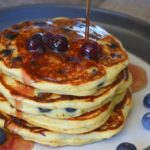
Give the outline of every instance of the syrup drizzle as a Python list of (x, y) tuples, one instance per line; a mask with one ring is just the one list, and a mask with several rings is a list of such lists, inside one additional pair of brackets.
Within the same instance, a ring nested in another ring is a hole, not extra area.
[(90, 19), (90, 3), (91, 1), (90, 0), (86, 0), (86, 27), (85, 36), (85, 40), (88, 41), (89, 39), (89, 33)]
[(22, 100), (19, 99), (19, 97), (16, 97), (14, 96), (16, 108), (16, 117), (21, 119), (22, 117), (22, 111), (20, 111), (20, 109), (22, 106)]

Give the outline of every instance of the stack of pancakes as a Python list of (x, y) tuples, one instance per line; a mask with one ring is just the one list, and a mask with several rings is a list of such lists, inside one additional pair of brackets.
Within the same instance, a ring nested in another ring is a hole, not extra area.
[[(91, 25), (89, 37), (91, 41), (95, 41), (101, 46), (101, 53), (98, 61), (85, 58), (79, 56), (80, 48), (84, 41), (85, 21), (81, 19), (59, 18), (55, 18), (51, 20), (41, 21), (28, 21), (14, 25), (1, 33), (0, 38), (0, 120), (0, 127), (2, 127), (9, 131), (19, 135), (25, 139), (30, 140), (35, 142), (52, 146), (79, 145), (93, 142), (111, 137), (119, 132), (122, 128), (132, 104), (130, 89), (132, 78), (128, 70), (128, 56), (118, 39), (113, 36), (97, 25)], [(33, 35), (39, 33), (41, 34), (49, 32), (65, 36), (69, 42), (69, 46), (68, 51), (62, 53), (49, 50), (32, 52), (27, 49), (26, 44), (27, 40)]]

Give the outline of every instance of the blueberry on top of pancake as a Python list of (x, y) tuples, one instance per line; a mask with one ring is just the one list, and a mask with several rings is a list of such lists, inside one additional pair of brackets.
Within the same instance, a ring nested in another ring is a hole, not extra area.
[[(106, 68), (112, 68), (117, 65), (121, 65), (112, 78), (116, 77), (119, 72), (127, 66), (128, 57), (121, 44), (116, 38), (108, 33), (103, 29), (96, 25), (90, 25), (89, 41), (86, 41), (84, 36), (85, 32), (85, 20), (76, 18), (76, 19), (65, 18), (61, 18), (55, 18), (51, 20), (46, 21), (41, 24), (35, 21), (31, 21), (20, 23), (9, 28), (3, 31), (0, 37), (0, 52), (5, 50), (5, 55), (2, 53), (0, 53), (0, 58), (4, 64), (1, 65), (2, 71), (6, 66), (7, 70), (3, 72), (9, 72), (11, 68), (15, 69), (19, 69), (23, 70), (23, 75), (29, 76), (29, 78), (35, 82), (45, 81), (46, 82), (60, 84), (79, 85), (90, 82), (94, 81), (99, 80), (99, 81), (96, 85), (92, 84), (91, 89), (95, 88), (102, 81), (98, 79), (105, 78), (105, 80), (111, 80), (106, 78), (108, 69)], [(18, 75), (15, 79), (25, 82), (20, 79), (22, 75)], [(14, 38), (8, 38), (8, 34), (13, 34), (18, 36), (11, 36)], [(9, 56), (7, 53), (9, 49), (13, 49)], [(68, 58), (74, 58), (69, 61), (68, 62)], [(16, 74), (13, 71), (14, 76), (15, 78)], [(35, 85), (36, 88), (40, 88), (38, 87)], [(94, 71), (92, 71), (94, 67)]]

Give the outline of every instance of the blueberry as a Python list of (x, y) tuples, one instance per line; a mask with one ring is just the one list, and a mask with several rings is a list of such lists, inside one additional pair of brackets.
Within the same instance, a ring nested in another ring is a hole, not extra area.
[(149, 112), (145, 114), (144, 115), (142, 119), (142, 123), (145, 129), (146, 129), (150, 130), (150, 112)]
[(6, 49), (2, 50), (2, 52), (4, 56), (8, 56), (12, 54), (12, 50), (14, 49)]
[(8, 40), (13, 40), (20, 34), (17, 33), (9, 32), (5, 34), (5, 38), (10, 39)]
[(74, 108), (65, 108), (66, 111), (70, 113), (72, 113), (76, 111), (76, 109)]
[(0, 129), (0, 144), (2, 144), (6, 141), (7, 137), (7, 135), (5, 131), (1, 128)]
[(104, 82), (100, 82), (102, 83), (99, 83), (97, 87), (99, 88), (103, 86)]
[(131, 143), (125, 142), (120, 144), (119, 144), (116, 149), (117, 150), (137, 150), (136, 146)]
[(95, 42), (93, 41), (88, 41), (84, 43), (81, 47), (80, 55), (85, 58), (88, 59), (95, 60), (93, 61), (98, 61), (100, 54), (101, 47)]
[(39, 52), (42, 50), (43, 50), (43, 43), (42, 39), (43, 41), (42, 37), (42, 33), (37, 33), (33, 35), (28, 39), (27, 38), (26, 44), (26, 48), (30, 51), (34, 51), (32, 52), (36, 51), (40, 51)]
[(36, 21), (35, 20), (34, 25), (39, 26), (43, 26), (47, 25), (46, 22), (42, 21)]
[(18, 125), (23, 125), (23, 123), (22, 119), (16, 118), (17, 117), (12, 117), (13, 122)]
[(150, 108), (150, 93), (149, 93), (144, 97), (144, 101), (143, 102), (145, 107)]
[(111, 43), (106, 45), (109, 46), (107, 47), (114, 49), (115, 49), (119, 46), (115, 43)]
[(63, 52), (67, 51), (69, 46), (69, 42), (68, 42), (67, 38), (62, 35), (54, 35), (48, 39), (48, 43), (47, 44), (50, 49), (55, 51), (58, 52)]
[(72, 30), (68, 27), (62, 27), (63, 30), (67, 32), (71, 31)]
[(53, 109), (42, 108), (38, 108), (40, 112), (45, 113), (51, 112), (52, 110)]
[(121, 57), (121, 55), (116, 53), (112, 53), (110, 56), (112, 57), (110, 58), (116, 59)]
[(53, 35), (53, 33), (49, 32), (47, 32), (43, 34), (42, 40), (45, 45), (48, 46), (49, 40), (49, 38), (50, 40)]

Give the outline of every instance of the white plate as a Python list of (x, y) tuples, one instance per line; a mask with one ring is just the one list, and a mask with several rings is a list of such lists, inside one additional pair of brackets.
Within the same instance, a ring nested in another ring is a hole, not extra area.
[(147, 87), (143, 90), (134, 94), (133, 93), (134, 105), (129, 115), (124, 128), (120, 133), (110, 139), (106, 140), (105, 140), (91, 144), (80, 146), (76, 146), (54, 147), (50, 147), (37, 144), (36, 143), (33, 150), (77, 150), (115, 150), (118, 145), (123, 142), (130, 142), (136, 145), (136, 146), (138, 150), (142, 150), (150, 145), (150, 131), (144, 129), (141, 123), (142, 116), (147, 112), (150, 112), (150, 109), (145, 108), (143, 104), (143, 100), (144, 96), (148, 93), (150, 93), (150, 65), (145, 62), (139, 58), (132, 54), (129, 54), (130, 58), (130, 62), (138, 65), (142, 67), (146, 70), (148, 78), (148, 83)]

